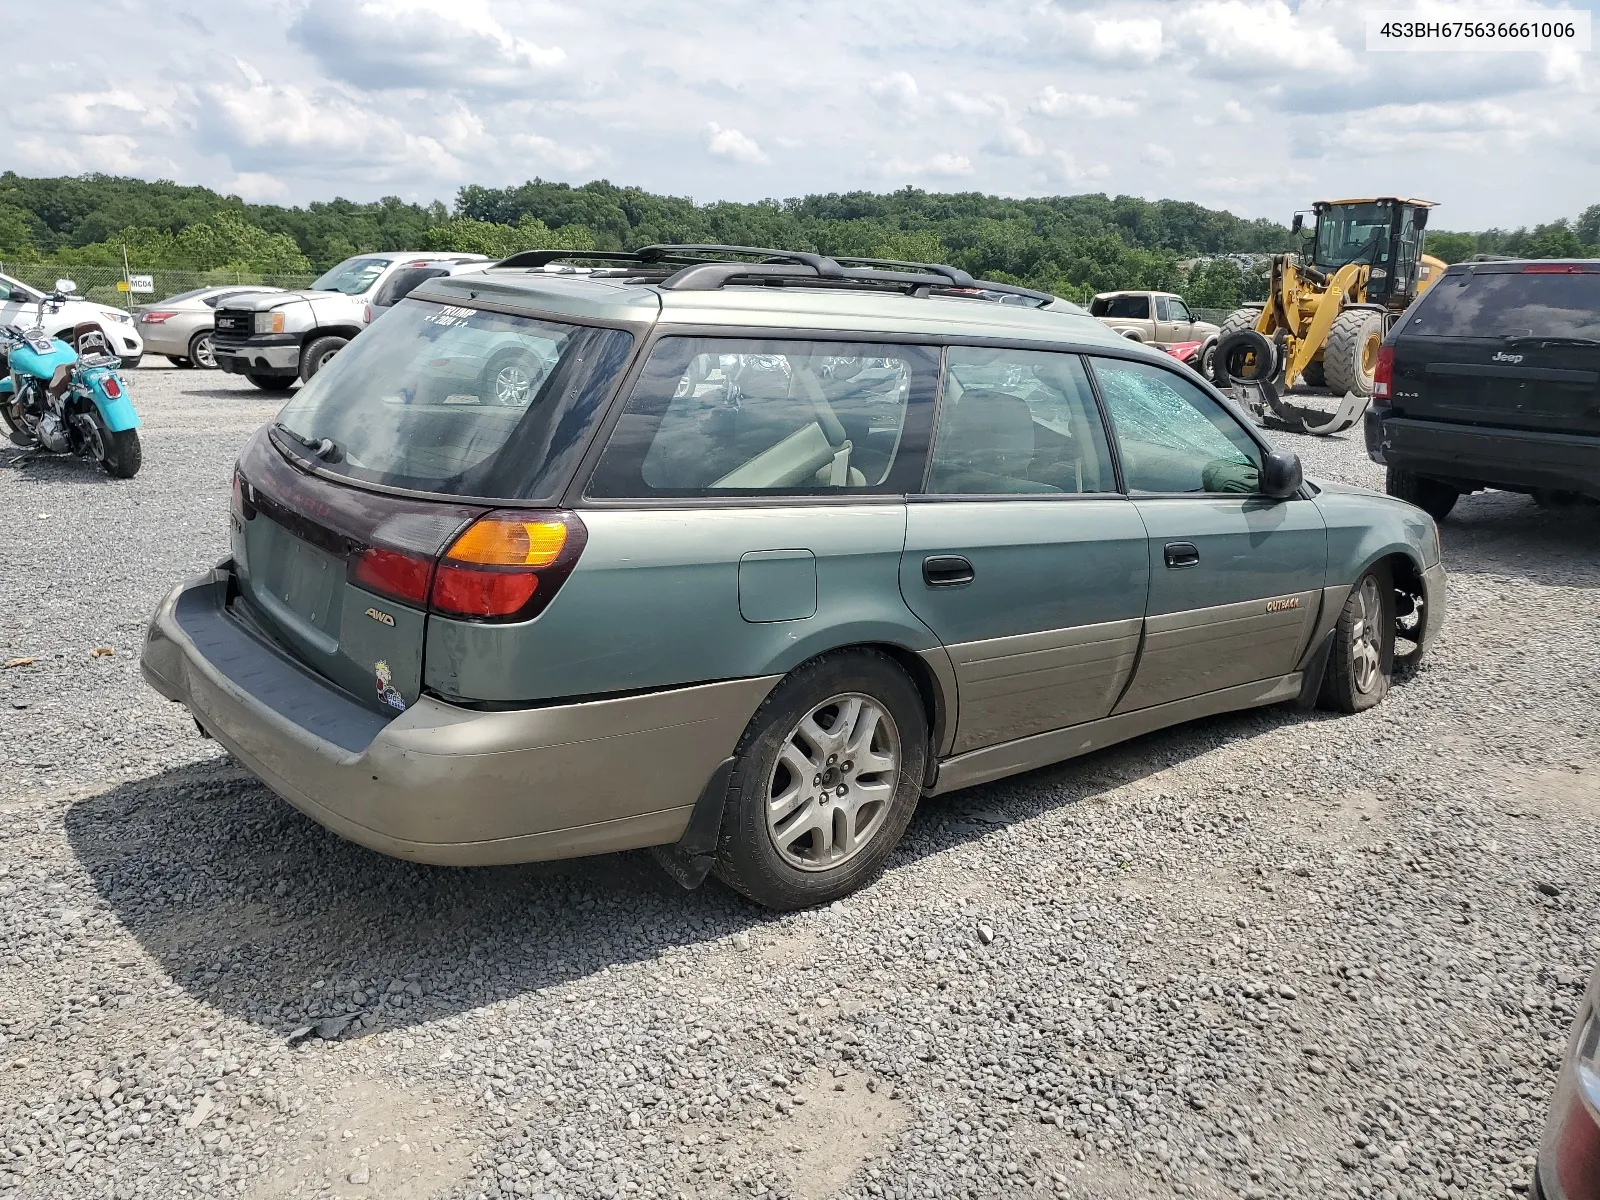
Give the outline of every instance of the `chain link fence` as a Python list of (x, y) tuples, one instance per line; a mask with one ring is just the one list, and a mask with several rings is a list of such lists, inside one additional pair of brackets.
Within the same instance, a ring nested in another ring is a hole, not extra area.
[(316, 277), (309, 274), (285, 274), (223, 270), (199, 271), (130, 267), (128, 275), (149, 275), (154, 286), (150, 293), (136, 293), (119, 289), (118, 284), (127, 282), (122, 268), (38, 262), (18, 263), (0, 263), (0, 272), (31, 286), (47, 292), (53, 289), (57, 279), (69, 279), (76, 283), (78, 295), (97, 302), (128, 309), (158, 301), (177, 294), (203, 288), (230, 285), (258, 285), (297, 289), (309, 287)]

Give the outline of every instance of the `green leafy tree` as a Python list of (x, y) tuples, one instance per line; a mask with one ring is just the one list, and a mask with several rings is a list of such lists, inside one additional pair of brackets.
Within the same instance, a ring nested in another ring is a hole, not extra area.
[(525, 215), (516, 225), (460, 218), (445, 221), (426, 230), (422, 235), (421, 248), (483, 254), (499, 259), (522, 250), (541, 249), (575, 250), (596, 248), (594, 235), (584, 226), (570, 225), (554, 231), (538, 219)]

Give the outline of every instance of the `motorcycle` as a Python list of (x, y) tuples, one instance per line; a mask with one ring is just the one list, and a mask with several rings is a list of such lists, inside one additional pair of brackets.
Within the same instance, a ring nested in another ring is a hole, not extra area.
[(74, 454), (95, 459), (114, 478), (131, 478), (140, 469), (142, 454), (137, 429), (140, 424), (117, 368), (121, 363), (93, 323), (72, 330), (72, 343), (48, 336), (43, 327), (48, 304), (58, 310), (76, 286), (71, 280), (57, 280), (55, 293), (41, 298), (33, 328), (24, 330), (15, 325), (0, 327), (0, 412), (13, 444), (57, 454)]

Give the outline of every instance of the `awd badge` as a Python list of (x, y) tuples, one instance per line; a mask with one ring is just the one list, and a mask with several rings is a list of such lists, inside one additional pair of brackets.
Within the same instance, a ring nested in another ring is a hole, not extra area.
[(393, 616), (374, 607), (370, 607), (365, 611), (365, 615), (374, 620), (389, 627), (395, 627), (395, 620)]

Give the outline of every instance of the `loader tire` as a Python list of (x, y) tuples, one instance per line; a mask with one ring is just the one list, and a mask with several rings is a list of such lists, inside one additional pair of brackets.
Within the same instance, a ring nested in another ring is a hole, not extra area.
[(1361, 396), (1370, 396), (1378, 352), (1384, 333), (1382, 314), (1369, 310), (1355, 309), (1343, 312), (1335, 320), (1328, 334), (1322, 361), (1326, 384), (1336, 394), (1354, 393)]
[[(1239, 308), (1229, 313), (1221, 323), (1214, 347), (1219, 347), (1231, 334), (1247, 330), (1254, 330), (1262, 310), (1253, 308)], [(1211, 358), (1212, 370), (1207, 374), (1220, 387), (1229, 386), (1229, 381), (1217, 373), (1220, 366), (1214, 349)]]
[(1301, 378), (1306, 385), (1315, 388), (1322, 388), (1326, 386), (1326, 382), (1324, 366), (1321, 361), (1313, 361), (1304, 368)]

